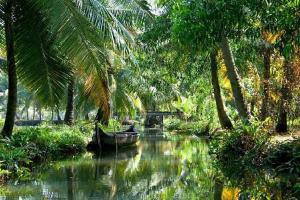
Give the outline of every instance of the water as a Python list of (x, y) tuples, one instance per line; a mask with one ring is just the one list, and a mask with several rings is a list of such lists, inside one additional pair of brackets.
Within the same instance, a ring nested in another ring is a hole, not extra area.
[[(58, 199), (81, 200), (88, 199), (121, 200), (134, 200), (145, 199), (154, 200), (159, 199), (166, 200), (170, 199), (181, 200), (193, 199), (197, 200), (222, 199), (242, 199), (239, 188), (219, 179), (212, 163), (212, 159), (208, 153), (207, 139), (179, 138), (172, 137), (168, 138), (161, 137), (142, 137), (136, 147), (117, 153), (104, 154), (99, 157), (89, 154), (84, 154), (78, 158), (65, 161), (56, 162), (45, 168), (37, 170), (34, 180), (26, 183), (10, 183), (8, 186), (0, 188), (0, 199)], [(271, 192), (257, 184), (253, 191), (260, 191), (260, 189), (268, 195)]]

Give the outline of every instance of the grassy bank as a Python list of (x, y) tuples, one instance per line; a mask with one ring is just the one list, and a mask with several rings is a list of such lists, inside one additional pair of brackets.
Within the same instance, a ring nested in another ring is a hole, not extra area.
[(1, 140), (0, 145), (0, 176), (2, 182), (10, 178), (15, 178), (21, 180), (25, 180), (30, 178), (32, 168), (37, 164), (45, 161), (61, 159), (67, 156), (74, 155), (85, 151), (87, 140), (91, 135), (91, 129), (89, 126), (77, 125), (73, 127), (63, 126), (41, 125), (42, 126), (27, 128), (20, 128), (16, 129), (13, 135), (10, 139), (6, 138)]
[[(245, 194), (255, 199), (266, 199), (278, 197), (285, 199), (296, 198), (300, 198), (300, 139), (288, 140), (281, 142), (275, 142), (271, 139), (272, 137), (263, 125), (258, 126), (254, 125), (250, 126), (242, 126), (231, 132), (226, 132), (213, 140), (210, 145), (210, 150), (212, 155), (216, 155), (215, 164), (224, 178), (229, 180), (233, 187), (237, 187), (244, 191)], [(257, 189), (254, 191), (250, 191), (248, 190), (251, 186)], [(275, 191), (287, 191), (283, 194), (279, 194)], [(267, 187), (267, 190), (272, 192), (268, 194), (264, 193)]]
[(209, 135), (210, 129), (210, 123), (207, 121), (195, 121), (191, 122), (178, 119), (174, 118), (176, 119), (169, 119), (165, 120), (165, 122), (164, 127), (169, 131), (173, 133), (186, 134), (188, 135), (205, 136)]

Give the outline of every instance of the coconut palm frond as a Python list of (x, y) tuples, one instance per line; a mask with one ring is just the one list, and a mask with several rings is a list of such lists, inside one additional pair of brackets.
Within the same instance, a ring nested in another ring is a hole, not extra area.
[(110, 93), (107, 79), (100, 79), (98, 74), (95, 70), (94, 73), (86, 74), (82, 74), (82, 76), (85, 80), (84, 85), (85, 90), (85, 94), (90, 100), (94, 102), (96, 106), (102, 110), (102, 113), (105, 119), (108, 119), (110, 115)]
[(34, 92), (41, 102), (48, 105), (54, 105), (58, 103), (64, 93), (66, 84), (70, 76), (71, 72), (70, 68), (66, 64), (55, 48), (53, 41), (49, 40), (51, 35), (46, 25), (47, 21), (31, 4), (26, 1), (20, 1), (22, 0), (16, 2), (17, 6), (15, 29), (16, 56), (17, 72), (20, 80), (30, 91)]

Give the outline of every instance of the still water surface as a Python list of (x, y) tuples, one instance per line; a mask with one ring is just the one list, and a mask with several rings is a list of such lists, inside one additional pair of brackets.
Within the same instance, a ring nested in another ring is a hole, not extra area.
[(106, 153), (97, 157), (92, 154), (85, 154), (77, 158), (65, 161), (56, 162), (45, 168), (37, 170), (36, 175), (31, 182), (23, 183), (12, 183), (1, 189), (6, 191), (4, 196), (0, 194), (0, 199), (62, 199), (75, 200), (93, 199), (116, 200), (132, 200), (147, 199), (151, 200), (162, 199), (188, 200), (233, 199), (250, 199), (241, 197), (240, 190), (235, 187), (226, 187), (224, 183), (216, 180), (217, 176), (213, 167), (212, 159), (208, 153), (208, 147), (207, 140), (203, 138), (199, 139), (183, 137), (166, 137), (162, 135), (142, 136), (136, 147), (115, 153)]
[(206, 142), (204, 139), (178, 138), (167, 138), (162, 135), (142, 136), (136, 147), (115, 153), (106, 153), (98, 157), (91, 154), (86, 154), (76, 159), (65, 161), (56, 162), (49, 166), (44, 170), (40, 170), (35, 180), (28, 183), (17, 184), (11, 183), (6, 189), (10, 191), (6, 197), (1, 197), (4, 199), (101, 199), (114, 199), (130, 200), (147, 199), (178, 199), (213, 199), (214, 193), (214, 185), (213, 172)]

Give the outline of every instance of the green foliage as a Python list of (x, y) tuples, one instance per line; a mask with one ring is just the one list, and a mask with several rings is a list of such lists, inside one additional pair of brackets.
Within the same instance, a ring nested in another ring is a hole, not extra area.
[(183, 122), (183, 121), (177, 118), (168, 118), (170, 119), (166, 119), (164, 122), (164, 125), (166, 129), (170, 131), (177, 130), (178, 130), (180, 126)]
[(300, 161), (300, 140), (299, 138), (292, 141), (288, 141), (281, 143), (276, 143), (269, 146), (267, 155), (266, 162), (267, 165), (275, 169), (277, 173), (287, 176), (298, 177), (300, 176), (300, 169), (299, 165)]
[(226, 177), (235, 178), (233, 177), (239, 178), (241, 174), (245, 173), (255, 167), (263, 166), (263, 160), (265, 156), (266, 149), (269, 139), (268, 135), (264, 132), (261, 126), (251, 125), (244, 125), (231, 132), (227, 132), (221, 137), (215, 138), (211, 143), (210, 149), (211, 153), (216, 155), (217, 159), (216, 165), (220, 168)]
[(7, 170), (20, 180), (25, 180), (30, 178), (30, 169), (35, 162), (45, 161), (47, 159), (58, 159), (68, 155), (72, 155), (77, 153), (84, 152), (86, 144), (84, 135), (80, 131), (77, 127), (73, 128), (63, 126), (59, 127), (43, 126), (32, 128), (23, 128), (16, 131), (13, 135), (11, 139), (2, 139), (0, 146), (0, 160), (3, 161), (1, 168), (3, 170)]
[(218, 138), (214, 138), (210, 145), (210, 150), (211, 154), (215, 154), (216, 158), (214, 165), (235, 187), (238, 187), (245, 191), (251, 187), (255, 186), (255, 189), (251, 191), (251, 197), (259, 199), (264, 198), (268, 198), (269, 194), (262, 190), (260, 184), (269, 189), (266, 191), (273, 191), (275, 188), (287, 191), (285, 194), (282, 194), (282, 198), (286, 199), (299, 196), (299, 178), (300, 173), (299, 169), (300, 157), (300, 140), (298, 139), (281, 143), (273, 143), (263, 126), (259, 126), (254, 121), (254, 124), (250, 126), (241, 126), (234, 131), (226, 133), (226, 134)]
[(4, 120), (2, 119), (0, 119), (0, 127), (1, 131), (4, 124)]
[(176, 119), (169, 119), (165, 121), (165, 126), (168, 131), (174, 131), (185, 134), (191, 135), (195, 135), (199, 136), (208, 135), (209, 133), (209, 122), (202, 121), (190, 122), (183, 121), (175, 118)]

